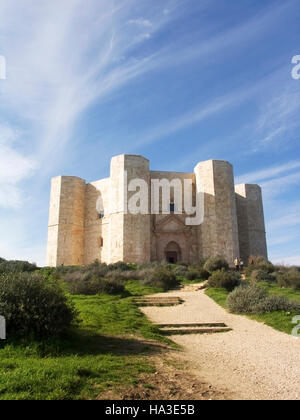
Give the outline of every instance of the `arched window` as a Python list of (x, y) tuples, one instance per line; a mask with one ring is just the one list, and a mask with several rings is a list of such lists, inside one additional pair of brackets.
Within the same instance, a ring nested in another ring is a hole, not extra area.
[(174, 203), (170, 203), (170, 213), (174, 213), (175, 211), (175, 204)]

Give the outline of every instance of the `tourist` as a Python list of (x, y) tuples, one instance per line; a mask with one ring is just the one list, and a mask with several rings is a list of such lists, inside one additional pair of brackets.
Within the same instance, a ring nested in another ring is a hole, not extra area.
[(240, 267), (240, 264), (239, 259), (237, 256), (236, 259), (235, 258), (234, 263), (236, 271), (239, 271)]
[(243, 260), (240, 260), (240, 269), (242, 272), (244, 268), (244, 264)]

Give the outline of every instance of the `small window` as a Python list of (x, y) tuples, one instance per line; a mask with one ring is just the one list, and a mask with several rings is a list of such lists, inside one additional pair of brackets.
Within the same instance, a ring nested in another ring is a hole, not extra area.
[(175, 211), (175, 205), (176, 204), (172, 203), (170, 205), (170, 213), (174, 213)]
[(101, 249), (102, 248), (104, 243), (103, 239), (104, 238), (100, 237), (100, 242), (99, 240), (100, 244)]

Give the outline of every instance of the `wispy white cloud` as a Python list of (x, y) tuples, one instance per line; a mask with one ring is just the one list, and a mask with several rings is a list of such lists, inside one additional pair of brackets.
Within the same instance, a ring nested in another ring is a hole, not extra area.
[[(283, 228), (292, 227), (299, 225), (300, 225), (300, 219), (299, 208), (298, 210), (296, 206), (295, 208), (289, 211), (285, 211), (285, 214), (280, 217), (272, 219), (268, 222), (268, 230), (273, 231), (278, 230)], [(284, 211), (284, 206), (283, 209)]]
[(300, 125), (300, 120), (299, 116), (300, 110), (300, 91), (290, 79), (287, 76), (285, 81), (273, 86), (273, 90), (268, 97), (265, 96), (260, 107), (260, 114), (256, 123), (255, 135), (257, 138), (257, 146), (259, 151), (263, 147), (267, 147), (271, 146), (275, 143), (284, 144), (293, 140), (295, 131)]
[(20, 188), (18, 187), (18, 183), (31, 175), (36, 167), (36, 164), (32, 158), (26, 156), (15, 150), (14, 146), (18, 139), (19, 133), (7, 126), (0, 126), (0, 207), (9, 208), (16, 208), (20, 206), (22, 201)]
[[(155, 68), (157, 51), (145, 55), (133, 52), (136, 44), (146, 41), (172, 19), (176, 14), (177, 1), (172, 0), (168, 3), (173, 6), (171, 15), (164, 15), (160, 7), (152, 7), (151, 18), (155, 23), (146, 18), (129, 18), (133, 15), (136, 2), (119, 1), (117, 5), (112, 2), (104, 0), (86, 0), (84, 11), (80, 0), (62, 3), (58, 0), (37, 3), (32, 0), (28, 0), (26, 5), (13, 0), (2, 0), (0, 8), (2, 19), (2, 42), (8, 65), (8, 78), (0, 87), (1, 102), (0, 107), (4, 115), (8, 116), (6, 124), (11, 127), (29, 125), (33, 135), (28, 148), (33, 151), (34, 159), (40, 162), (42, 170), (50, 170), (50, 162), (57, 162), (57, 157), (70, 142), (74, 125), (80, 114), (96, 101), (100, 103), (117, 90)], [(11, 163), (18, 158), (22, 171), (33, 170), (33, 165), (24, 158), (22, 162), (17, 143), (10, 144), (9, 159)], [(151, 28), (151, 32), (141, 32), (141, 27)], [(132, 23), (131, 28), (125, 28), (128, 21)], [(14, 119), (17, 115), (19, 122)]]
[(296, 185), (300, 185), (300, 172), (297, 172), (292, 174), (284, 176), (267, 181), (260, 184), (264, 192), (264, 196), (266, 200), (269, 200), (283, 193), (287, 193), (292, 188)]
[(273, 263), (287, 265), (291, 266), (295, 265), (299, 266), (300, 264), (300, 253), (299, 255), (289, 256), (284, 257), (276, 255), (272, 257), (272, 259)]
[(151, 27), (153, 26), (150, 20), (141, 18), (137, 18), (139, 19), (133, 19), (129, 20), (129, 24), (138, 25), (138, 26), (147, 27)]
[(257, 182), (271, 178), (273, 178), (286, 172), (291, 171), (291, 170), (300, 168), (300, 160), (296, 160), (298, 161), (293, 161), (283, 164), (261, 170), (256, 171), (244, 174), (244, 175), (237, 177), (236, 178), (236, 182), (237, 184), (244, 183), (248, 183)]

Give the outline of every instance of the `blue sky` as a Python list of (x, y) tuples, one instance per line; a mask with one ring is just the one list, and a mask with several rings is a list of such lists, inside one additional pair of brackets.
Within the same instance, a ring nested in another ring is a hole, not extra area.
[(110, 156), (123, 153), (142, 154), (151, 160), (152, 169), (192, 171), (197, 162), (211, 158), (228, 160), (234, 165), (237, 182), (259, 183), (263, 188), (268, 244), (270, 257), (274, 261), (300, 265), (300, 81), (292, 78), (292, 57), (300, 54), (300, 1), (251, 0), (72, 0), (0, 0), (0, 52), (7, 60), (7, 80), (0, 80), (0, 255), (7, 258), (28, 259), (44, 265), (46, 249), (50, 177), (62, 174), (79, 176), (89, 181), (108, 176)]

